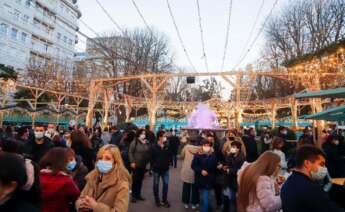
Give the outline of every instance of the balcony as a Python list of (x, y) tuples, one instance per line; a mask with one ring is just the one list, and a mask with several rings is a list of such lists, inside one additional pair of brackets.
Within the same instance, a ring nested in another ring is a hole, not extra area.
[(56, 14), (57, 12), (58, 4), (57, 2), (59, 1), (49, 0), (37, 0), (35, 1), (48, 9), (52, 12)]
[(53, 50), (51, 46), (46, 47), (46, 46), (42, 44), (35, 41), (32, 41), (31, 50), (45, 56), (50, 57), (54, 55), (54, 54)]
[(52, 31), (50, 31), (43, 29), (40, 27), (34, 24), (30, 25), (32, 26), (31, 28), (32, 34), (33, 34), (39, 37), (43, 38), (52, 42)]
[(54, 27), (56, 22), (55, 16), (50, 16), (45, 14), (41, 11), (37, 11), (34, 13), (34, 17), (38, 19), (38, 20), (47, 24), (51, 26), (52, 27)]

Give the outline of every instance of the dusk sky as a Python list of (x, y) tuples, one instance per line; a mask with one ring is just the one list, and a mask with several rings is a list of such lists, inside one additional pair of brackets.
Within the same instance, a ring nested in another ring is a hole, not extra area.
[[(229, 0), (200, 0), (200, 7), (204, 32), (205, 47), (210, 71), (220, 71), (224, 47)], [(239, 60), (240, 56), (243, 52), (258, 11), (263, 0), (233, 0), (229, 43), (224, 70), (232, 70)], [(203, 58), (196, 2), (195, 0), (169, 0), (184, 42), (191, 57), (192, 62), (195, 66), (198, 72), (202, 72), (206, 71)], [(164, 33), (168, 36), (171, 49), (174, 53), (177, 65), (184, 67), (188, 70), (192, 70), (179, 43), (178, 38), (171, 19), (169, 13), (166, 0), (135, 0), (149, 25), (155, 29)], [(124, 28), (128, 28), (145, 27), (131, 0), (99, 0), (117, 22)], [(78, 3), (82, 13), (81, 19), (85, 22), (98, 33), (114, 32), (116, 30), (114, 25), (97, 4), (96, 0), (80, 0)], [(238, 68), (244, 68), (247, 63), (254, 62), (259, 56), (260, 50), (263, 44), (263, 37), (264, 33), (262, 33), (254, 47)], [(265, 18), (274, 4), (275, 0), (264, 0), (264, 6), (253, 34), (252, 39), (256, 36)], [(80, 23), (80, 30), (90, 36), (95, 38), (95, 34)], [(290, 0), (280, 0), (274, 10), (276, 14), (282, 5), (287, 3)], [(77, 49), (79, 51), (84, 50), (85, 42), (79, 42)]]

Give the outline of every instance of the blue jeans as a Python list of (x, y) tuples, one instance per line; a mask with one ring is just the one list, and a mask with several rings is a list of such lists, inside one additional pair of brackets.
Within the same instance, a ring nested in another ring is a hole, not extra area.
[(208, 212), (209, 210), (209, 198), (210, 190), (206, 189), (200, 189), (201, 199), (201, 207), (200, 211), (203, 212)]
[(155, 201), (158, 202), (160, 201), (159, 194), (159, 188), (160, 178), (162, 178), (163, 186), (162, 197), (162, 201), (165, 202), (167, 201), (168, 188), (169, 180), (169, 171), (165, 171), (167, 172), (161, 173), (154, 172), (153, 175), (153, 189), (154, 193)]

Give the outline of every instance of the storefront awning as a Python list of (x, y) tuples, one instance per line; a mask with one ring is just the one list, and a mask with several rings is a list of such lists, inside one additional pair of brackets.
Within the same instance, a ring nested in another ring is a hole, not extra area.
[(336, 107), (335, 107), (321, 112), (310, 115), (305, 116), (304, 118), (307, 119), (319, 120), (334, 121), (340, 121), (345, 120), (345, 105), (340, 106)]
[(345, 98), (345, 87), (340, 87), (342, 88), (331, 89), (327, 90), (323, 90), (314, 92), (309, 92), (299, 93), (295, 94), (295, 98), (297, 99), (306, 98)]

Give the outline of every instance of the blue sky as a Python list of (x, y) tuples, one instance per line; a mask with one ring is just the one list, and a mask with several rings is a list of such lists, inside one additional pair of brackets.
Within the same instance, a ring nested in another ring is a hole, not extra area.
[[(210, 71), (220, 71), (224, 47), (227, 19), (229, 0), (200, 0), (200, 5), (206, 52)], [(227, 55), (224, 71), (233, 69), (235, 64), (239, 61), (240, 55), (245, 47), (245, 44), (255, 20), (256, 15), (263, 0), (233, 0), (232, 13), (230, 31), (230, 37)], [(202, 72), (206, 71), (202, 55), (202, 50), (196, 4), (196, 0), (170, 0), (171, 5), (185, 44), (197, 71)], [(174, 53), (176, 61), (178, 65), (192, 71), (180, 45), (170, 17), (168, 11), (166, 0), (137, 0), (135, 1), (141, 10), (147, 22), (157, 30), (165, 33), (168, 37), (170, 42), (170, 46)], [(112, 16), (122, 27), (126, 28), (145, 27), (145, 26), (130, 0), (99, 0)], [(115, 31), (115, 27), (97, 4), (95, 0), (79, 0), (78, 4), (82, 13), (82, 20), (99, 33), (110, 32)], [(238, 66), (244, 68), (246, 64), (255, 61), (259, 56), (263, 43), (263, 37), (264, 33), (262, 33), (256, 44), (240, 66)], [(254, 38), (260, 28), (266, 16), (270, 11), (275, 0), (265, 0), (263, 9), (254, 32)], [(96, 35), (79, 23), (81, 31), (92, 37)], [(273, 13), (277, 13), (282, 4), (292, 0), (280, 0)], [(79, 51), (83, 49), (85, 44), (81, 41), (77, 47)]]

